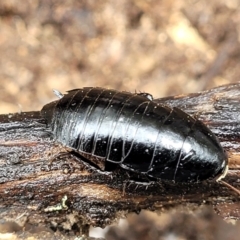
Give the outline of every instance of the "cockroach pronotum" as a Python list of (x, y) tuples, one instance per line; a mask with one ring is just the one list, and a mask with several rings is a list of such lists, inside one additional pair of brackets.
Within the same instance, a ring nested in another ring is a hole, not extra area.
[(41, 111), (42, 116), (45, 118), (52, 131), (54, 138), (59, 142), (77, 152), (99, 167), (102, 171), (113, 171), (116, 167), (120, 167), (129, 171), (141, 174), (155, 180), (171, 180), (177, 182), (194, 182), (203, 181), (211, 178), (220, 181), (240, 194), (240, 192), (232, 186), (221, 180), (227, 174), (228, 168), (228, 161), (227, 156), (216, 137), (202, 122), (179, 109), (175, 107), (171, 108), (165, 105), (159, 104), (153, 101), (150, 94), (123, 92), (101, 88), (93, 87), (86, 87), (81, 89), (77, 89), (69, 91), (64, 95), (58, 92), (56, 94), (60, 99), (45, 105)]

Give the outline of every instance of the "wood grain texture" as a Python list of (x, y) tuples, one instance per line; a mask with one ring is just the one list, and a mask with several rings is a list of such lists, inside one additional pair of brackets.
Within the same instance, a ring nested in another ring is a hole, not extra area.
[[(224, 218), (240, 218), (240, 207), (239, 196), (229, 189), (218, 183), (211, 181), (190, 184), (166, 182), (137, 183), (129, 180), (129, 174), (121, 169), (114, 172), (103, 172), (90, 165), (88, 161), (72, 153), (59, 143), (55, 142), (45, 122), (41, 117), (39, 112), (27, 112), (19, 114), (0, 115), (0, 218), (6, 220), (19, 219), (20, 225), (26, 223), (37, 224), (57, 229), (79, 232), (87, 232), (89, 225), (98, 226), (105, 226), (129, 212), (138, 212), (142, 209), (165, 211), (170, 208), (182, 208), (186, 210), (192, 210), (204, 205), (211, 205), (218, 214)], [(190, 114), (195, 115), (206, 124), (219, 138), (229, 157), (229, 171), (225, 181), (240, 189), (240, 183), (239, 179), (240, 173), (240, 103), (240, 83), (220, 87), (204, 92), (182, 96), (178, 96), (153, 100), (157, 102), (178, 107)], [(63, 201), (64, 196), (67, 200)]]

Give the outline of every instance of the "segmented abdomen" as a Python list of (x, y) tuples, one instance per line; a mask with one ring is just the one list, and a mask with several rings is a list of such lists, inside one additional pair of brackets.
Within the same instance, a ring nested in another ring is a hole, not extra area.
[[(48, 121), (52, 129), (53, 134), (58, 141), (83, 155), (95, 163), (103, 170), (107, 167), (108, 163), (115, 163), (125, 169), (157, 178), (181, 181), (195, 181), (199, 179), (205, 178), (219, 172), (220, 166), (217, 160), (211, 160), (209, 167), (211, 171), (207, 171), (203, 178), (200, 173), (202, 169), (197, 169), (191, 172), (191, 164), (198, 168), (203, 164), (200, 156), (201, 152), (204, 152), (205, 148), (201, 149), (201, 145), (192, 147), (189, 137), (199, 132), (204, 141), (209, 141), (210, 147), (215, 144), (217, 150), (220, 146), (215, 137), (208, 137), (210, 131), (201, 123), (179, 109), (156, 104), (144, 95), (105, 89), (101, 88), (84, 88), (70, 91), (59, 100), (44, 106), (42, 110), (42, 114)], [(208, 158), (209, 153), (205, 154)]]

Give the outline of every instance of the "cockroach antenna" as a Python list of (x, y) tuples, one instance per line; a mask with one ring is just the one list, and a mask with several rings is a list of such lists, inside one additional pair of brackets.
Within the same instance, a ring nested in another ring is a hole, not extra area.
[(216, 181), (217, 182), (221, 183), (235, 192), (239, 195), (240, 195), (240, 191), (236, 188), (228, 183), (222, 180), (227, 175), (229, 168), (227, 164), (225, 168), (225, 169), (222, 175), (217, 178)]
[(227, 187), (231, 189), (239, 195), (240, 195), (240, 191), (236, 188), (233, 186), (222, 180), (218, 181)]
[(55, 89), (53, 89), (54, 94), (60, 99), (65, 95), (63, 94), (57, 90)]

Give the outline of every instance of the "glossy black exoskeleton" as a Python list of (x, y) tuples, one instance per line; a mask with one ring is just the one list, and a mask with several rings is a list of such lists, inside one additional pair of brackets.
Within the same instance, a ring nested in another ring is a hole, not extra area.
[(59, 95), (61, 98), (44, 106), (41, 112), (42, 116), (46, 119), (51, 129), (56, 140), (87, 158), (95, 164), (102, 170), (106, 171), (113, 170), (112, 166), (119, 166), (124, 169), (137, 173), (142, 174), (154, 179), (171, 180), (178, 182), (193, 182), (202, 181), (211, 178), (219, 179), (225, 176), (228, 164), (226, 155), (218, 140), (212, 132), (200, 121), (194, 118), (177, 108), (171, 108), (167, 106), (155, 103), (148, 94), (135, 94), (100, 88), (86, 87), (86, 88), (71, 90), (65, 95)]

